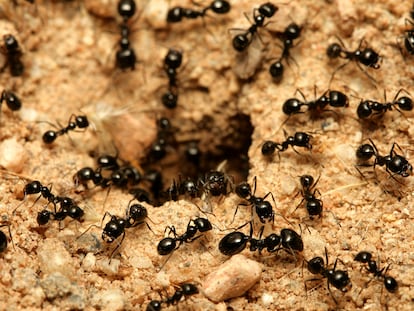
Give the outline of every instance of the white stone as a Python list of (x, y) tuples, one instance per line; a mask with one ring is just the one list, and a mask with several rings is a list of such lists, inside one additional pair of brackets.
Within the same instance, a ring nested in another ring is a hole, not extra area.
[(11, 138), (3, 141), (0, 145), (0, 166), (4, 167), (8, 170), (18, 173), (22, 172), (25, 163), (28, 159), (28, 154), (25, 148), (18, 142), (17, 142), (15, 138)]
[(261, 264), (253, 260), (251, 260), (242, 255), (237, 254), (225, 262), (215, 270), (208, 275), (206, 277), (202, 283), (201, 290), (209, 299), (215, 302), (223, 301), (232, 298), (241, 296), (252, 287), (255, 283), (259, 281), (261, 276), (262, 270)]

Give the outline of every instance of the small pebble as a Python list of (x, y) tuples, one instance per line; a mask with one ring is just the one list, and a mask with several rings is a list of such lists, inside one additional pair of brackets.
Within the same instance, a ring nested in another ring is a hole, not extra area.
[(117, 14), (117, 5), (118, 1), (116, 0), (85, 0), (84, 3), (85, 7), (89, 13), (102, 18), (113, 18), (118, 15)]
[(24, 165), (28, 159), (28, 154), (25, 148), (18, 142), (14, 138), (10, 138), (3, 141), (0, 145), (0, 165), (8, 170), (18, 173), (22, 172)]
[(115, 259), (103, 258), (105, 259), (97, 260), (96, 262), (96, 266), (97, 270), (102, 272), (108, 275), (117, 275), (119, 270), (120, 262), (120, 260), (119, 259)]
[(75, 274), (74, 266), (74, 261), (71, 255), (65, 248), (63, 244), (60, 240), (53, 238), (47, 238), (38, 248), (37, 255), (39, 260), (40, 270), (45, 274), (51, 274), (57, 272), (62, 274), (68, 277), (73, 277)]
[(61, 274), (57, 272), (50, 275), (40, 281), (40, 285), (42, 288), (45, 294), (48, 299), (54, 299), (59, 297), (63, 297), (67, 295), (72, 292), (73, 287), (69, 279)]
[(225, 262), (214, 271), (209, 274), (202, 283), (201, 290), (205, 295), (206, 297), (215, 302), (220, 302), (232, 298), (244, 295), (254, 284), (260, 280), (262, 269), (260, 264), (253, 260), (247, 259), (244, 255), (237, 254)]
[(123, 292), (119, 289), (109, 289), (107, 290), (98, 292), (92, 299), (93, 306), (101, 310), (112, 310), (110, 311), (124, 310), (125, 308), (126, 301)]

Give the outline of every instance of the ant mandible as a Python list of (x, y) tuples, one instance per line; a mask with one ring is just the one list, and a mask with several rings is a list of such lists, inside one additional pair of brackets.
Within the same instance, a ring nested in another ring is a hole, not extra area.
[(163, 104), (166, 108), (171, 109), (176, 108), (178, 99), (177, 69), (181, 66), (182, 62), (182, 52), (174, 49), (169, 49), (169, 50), (164, 60), (164, 69), (168, 77), (169, 81), (169, 86), (168, 91), (163, 94), (161, 99)]
[(198, 232), (203, 233), (212, 230), (212, 225), (208, 219), (198, 217), (200, 218), (192, 219), (189, 222), (185, 233), (181, 235), (177, 235), (176, 231), (174, 226), (169, 226), (164, 230), (169, 230), (169, 234), (173, 233), (174, 237), (167, 237), (162, 239), (158, 244), (157, 248), (158, 254), (163, 256), (168, 255), (179, 248), (183, 243), (188, 243), (192, 242), (201, 237), (201, 235), (195, 236)]
[(384, 156), (380, 155), (373, 141), (369, 139), (370, 143), (364, 144), (358, 147), (356, 154), (357, 159), (364, 162), (367, 161), (373, 157), (375, 157), (374, 164), (360, 164), (357, 166), (373, 166), (375, 171), (375, 166), (377, 165), (386, 167), (386, 171), (393, 177), (392, 173), (403, 177), (407, 177), (412, 174), (412, 166), (405, 157), (396, 153), (395, 148), (396, 146), (401, 150), (397, 143), (393, 143), (392, 147), (388, 155)]
[(133, 15), (135, 14), (136, 10), (136, 5), (134, 0), (119, 0), (117, 7), (118, 14), (122, 17), (123, 21), (120, 25), (120, 30), (121, 36), (119, 42), (119, 49), (116, 53), (116, 67), (122, 70), (131, 69), (135, 69), (135, 63), (137, 62), (137, 58), (135, 52), (131, 46), (129, 38), (130, 32), (128, 22)]
[(46, 144), (50, 144), (54, 142), (58, 136), (61, 136), (68, 133), (69, 131), (73, 131), (77, 128), (82, 129), (86, 128), (89, 126), (89, 122), (86, 116), (83, 115), (79, 116), (72, 115), (69, 120), (67, 126), (57, 131), (51, 130), (46, 131), (43, 135), (42, 138), (44, 143)]
[(200, 11), (195, 10), (181, 7), (177, 6), (170, 9), (167, 14), (167, 23), (176, 23), (181, 22), (183, 18), (194, 19), (200, 17), (204, 18), (209, 10), (217, 14), (225, 14), (229, 12), (231, 8), (231, 6), (229, 2), (225, 0), (213, 0), (210, 5), (204, 8)]
[(328, 268), (329, 264), (327, 250), (325, 246), (325, 250), (326, 266), (323, 258), (318, 256), (313, 258), (309, 261), (304, 261), (307, 262), (307, 268), (310, 273), (317, 275), (319, 274), (322, 277), (320, 278), (309, 279), (305, 281), (305, 290), (307, 293), (307, 282), (318, 280), (325, 278), (327, 279), (327, 286), (330, 293), (335, 303), (338, 304), (338, 303), (330, 289), (330, 285), (331, 285), (343, 292), (347, 292), (352, 286), (349, 276), (347, 271), (341, 270), (336, 270), (337, 262), (342, 261), (338, 257), (335, 261), (333, 268)]
[(179, 289), (177, 289), (173, 295), (164, 299), (160, 300), (151, 300), (149, 304), (147, 306), (146, 311), (160, 311), (163, 304), (167, 305), (168, 306), (172, 305), (176, 305), (181, 301), (183, 297), (187, 298), (189, 296), (197, 294), (199, 291), (197, 287), (193, 284), (189, 283), (186, 283), (179, 285)]
[(357, 110), (357, 114), (359, 119), (366, 119), (372, 116), (381, 116), (387, 112), (392, 110), (393, 108), (400, 112), (400, 109), (406, 111), (412, 111), (413, 107), (412, 99), (406, 96), (402, 96), (398, 98), (399, 94), (403, 91), (409, 93), (401, 88), (396, 94), (392, 102), (386, 102), (386, 94), (384, 89), (384, 95), (385, 103), (381, 103), (376, 101), (368, 100), (362, 100), (358, 106)]
[(336, 73), (347, 65), (351, 61), (355, 61), (358, 67), (367, 75), (370, 80), (375, 81), (361, 66), (362, 65), (375, 69), (379, 69), (380, 67), (379, 61), (381, 60), (381, 56), (376, 52), (372, 48), (366, 47), (362, 49), (362, 44), (365, 43), (365, 40), (361, 40), (358, 48), (354, 51), (347, 51), (344, 47), (343, 42), (338, 38), (340, 44), (336, 43), (330, 44), (327, 49), (327, 56), (331, 59), (341, 58), (349, 60), (349, 61), (339, 66), (333, 73), (330, 80), (329, 85), (332, 81)]
[(298, 206), (295, 210), (304, 202), (310, 218), (311, 220), (315, 216), (321, 217), (323, 209), (323, 204), (322, 200), (316, 198), (315, 193), (319, 193), (319, 190), (315, 189), (315, 187), (318, 182), (320, 177), (315, 181), (311, 175), (303, 175), (300, 177), (300, 181), (302, 188), (301, 193), (303, 197), (302, 201), (300, 202)]
[(312, 147), (310, 140), (312, 136), (304, 132), (297, 132), (292, 136), (288, 136), (284, 142), (280, 143), (275, 142), (270, 140), (263, 143), (261, 151), (264, 156), (269, 156), (273, 155), (275, 151), (282, 152), (288, 149), (289, 146), (292, 146), (293, 150), (297, 152), (293, 147), (302, 147), (311, 151)]
[(284, 66), (282, 62), (284, 58), (288, 64), (290, 58), (294, 60), (290, 55), (290, 50), (293, 46), (293, 40), (297, 39), (300, 35), (302, 30), (300, 26), (295, 23), (290, 23), (283, 32), (278, 32), (276, 35), (278, 39), (282, 41), (283, 46), (282, 53), (278, 60), (272, 63), (269, 68), (269, 72), (273, 79), (278, 82), (282, 79), (284, 71)]
[[(304, 101), (302, 101), (296, 98), (291, 98), (285, 101), (282, 107), (282, 111), (289, 116), (304, 112), (300, 109), (304, 106), (306, 106), (309, 112), (313, 113), (314, 116), (318, 112), (324, 111), (328, 105), (334, 108), (345, 107), (349, 107), (349, 102), (348, 97), (343, 93), (339, 91), (333, 90), (328, 90), (325, 92), (318, 98), (312, 101), (307, 101), (303, 93), (298, 88), (297, 91), (302, 97)], [(315, 99), (316, 97), (316, 87), (315, 85), (314, 94)]]
[(243, 233), (238, 231), (231, 232), (222, 238), (219, 243), (219, 249), (222, 254), (228, 256), (232, 256), (237, 254), (244, 250), (249, 242), (250, 246), (249, 250), (253, 252), (257, 250), (260, 252), (265, 249), (270, 253), (278, 251), (282, 249), (290, 254), (294, 255), (294, 252), (302, 252), (304, 248), (302, 238), (293, 229), (282, 229), (280, 235), (273, 233), (262, 239), (263, 227), (260, 229), (259, 239), (252, 238), (253, 232), (253, 226), (250, 221), (250, 232), (248, 236)]
[[(388, 292), (395, 293), (398, 289), (398, 282), (392, 277), (387, 275), (387, 272), (390, 266), (390, 265), (381, 269), (380, 269), (376, 261), (372, 260), (372, 253), (365, 251), (361, 251), (355, 256), (354, 260), (368, 265), (364, 266), (368, 272), (372, 273), (375, 277), (383, 279), (383, 283)], [(365, 288), (372, 280), (365, 284)]]
[(6, 61), (4, 65), (0, 71), (3, 71), (8, 65), (10, 68), (10, 74), (13, 76), (21, 76), (24, 71), (24, 66), (21, 60), (22, 53), (17, 40), (14, 36), (10, 34), (3, 35), (4, 45), (2, 48), (2, 52), (6, 55)]
[[(258, 32), (258, 28), (266, 26), (264, 23), (266, 18), (270, 18), (278, 11), (278, 7), (271, 3), (268, 2), (263, 4), (257, 9), (253, 9), (253, 15), (254, 23), (243, 33), (237, 35), (233, 37), (232, 44), (234, 49), (239, 52), (243, 52), (251, 43), (255, 34)], [(245, 15), (248, 20), (249, 20), (246, 14)]]

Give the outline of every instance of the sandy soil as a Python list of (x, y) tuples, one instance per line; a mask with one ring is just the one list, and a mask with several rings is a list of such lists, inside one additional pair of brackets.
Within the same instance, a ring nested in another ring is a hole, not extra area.
[[(399, 152), (412, 162), (414, 129), (412, 112), (389, 111), (368, 125), (357, 120), (356, 110), (361, 98), (383, 101), (385, 89), (389, 102), (401, 88), (412, 94), (413, 56), (402, 55), (398, 47), (405, 30), (413, 25), (405, 23), (412, 4), (393, 1), (294, 1), (277, 5), (280, 9), (242, 57), (232, 49), (231, 40), (237, 28), (249, 28), (244, 12), (252, 18), (253, 1), (233, 1), (230, 13), (167, 25), (165, 19), (168, 8), (174, 5), (193, 7), (190, 1), (139, 1), (137, 14), (130, 20), (131, 41), (139, 60), (134, 71), (123, 72), (114, 68), (120, 21), (114, 0), (62, 1), (36, 1), (35, 5), (17, 0), (18, 7), (8, 0), (0, 0), (0, 36), (10, 33), (16, 36), (22, 48), (25, 71), (22, 77), (11, 77), (8, 68), (0, 76), (0, 90), (11, 89), (22, 99), (23, 108), (15, 113), (2, 104), (0, 139), (1, 182), (0, 187), (0, 213), (4, 225), (9, 223), (13, 241), (0, 256), (0, 310), (144, 310), (150, 299), (159, 299), (159, 292), (173, 294), (175, 285), (187, 281), (200, 284), (208, 274), (228, 259), (218, 251), (218, 243), (223, 236), (250, 219), (250, 209), (240, 207), (233, 224), (234, 211), (240, 200), (235, 194), (210, 199), (214, 215), (207, 215), (215, 228), (201, 239), (181, 246), (168, 260), (157, 253), (156, 245), (163, 238), (165, 226), (174, 225), (181, 234), (190, 219), (202, 215), (196, 205), (204, 206), (201, 199), (172, 201), (158, 208), (144, 203), (148, 210), (152, 232), (144, 225), (128, 229), (118, 252), (108, 262), (116, 243), (107, 245), (101, 238), (104, 212), (123, 217), (131, 197), (126, 191), (112, 187), (109, 193), (98, 188), (82, 193), (76, 192), (72, 177), (81, 167), (95, 166), (93, 155), (115, 154), (114, 146), (118, 148), (120, 158), (138, 165), (156, 135), (155, 119), (165, 115), (174, 124), (178, 149), (169, 149), (167, 158), (157, 166), (164, 173), (165, 189), (175, 177), (198, 171), (183, 156), (185, 141), (197, 140), (204, 155), (202, 169), (215, 169), (221, 160), (228, 158), (228, 172), (237, 184), (245, 173), (242, 151), (249, 117), (253, 130), (248, 156), (248, 182), (257, 177), (256, 196), (272, 192), (276, 203), (274, 225), (268, 224), (264, 233), (290, 227), (301, 233), (306, 250), (295, 258), (281, 251), (277, 254), (242, 252), (245, 256), (262, 264), (262, 278), (244, 296), (215, 304), (199, 293), (177, 305), (179, 310), (356, 310), (414, 310), (414, 273), (413, 176), (392, 178), (382, 167), (364, 169), (365, 179), (356, 170), (355, 149), (372, 138), (381, 154), (387, 154), (395, 141), (402, 148)], [(34, 179), (52, 187), (52, 193), (73, 197), (85, 211), (85, 222), (54, 221), (40, 228), (35, 218), (47, 203), (43, 198), (34, 204), (36, 196), (23, 197), (24, 186)], [(349, 95), (349, 107), (326, 111), (314, 119), (304, 112), (287, 120), (280, 107), (300, 89), (308, 100), (314, 100), (314, 87), (318, 97), (329, 88)], [(331, 264), (338, 258), (344, 261), (337, 266), (349, 272), (353, 287), (345, 294), (331, 287), (337, 306), (326, 287), (326, 281), (303, 284), (313, 276), (303, 268), (301, 260), (323, 255), (326, 246)], [(341, 38), (349, 50), (356, 50), (362, 38), (382, 56), (381, 69), (365, 69), (375, 80), (374, 84), (353, 61), (337, 73), (330, 86), (331, 75), (345, 60), (328, 61), (326, 47), (337, 40)], [(300, 39), (296, 41), (282, 81), (276, 84), (269, 76), (268, 67), (281, 50), (269, 31), (282, 31), (292, 20), (303, 27)], [(164, 56), (170, 47), (183, 50), (183, 66), (179, 70), (179, 106), (172, 111), (163, 107), (159, 99), (168, 84), (162, 67)], [(312, 134), (312, 151), (288, 149), (268, 162), (260, 152), (264, 140), (284, 141), (284, 129), (290, 135), (299, 130)], [(320, 176), (317, 187), (324, 205), (322, 219), (308, 220), (305, 208), (295, 209), (301, 201), (299, 175)], [(382, 267), (391, 264), (387, 273), (397, 279), (400, 290), (393, 294), (387, 292), (379, 280), (373, 280), (364, 288), (371, 276), (352, 258), (361, 250), (371, 251)], [(86, 114), (92, 125), (85, 132), (61, 136), (49, 147), (42, 142), (42, 134), (51, 127), (50, 123), (66, 125), (71, 114)], [(0, 228), (9, 237), (8, 226)], [(6, 60), (0, 53), (0, 65)], [(248, 226), (242, 229), (248, 235)]]

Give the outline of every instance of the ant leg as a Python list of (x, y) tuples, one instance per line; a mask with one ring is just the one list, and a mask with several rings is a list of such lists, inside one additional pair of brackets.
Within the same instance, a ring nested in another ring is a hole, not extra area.
[(230, 224), (228, 225), (230, 225), (234, 222), (235, 218), (236, 215), (238, 210), (239, 206), (251, 206), (251, 204), (249, 204), (239, 203), (236, 208), (235, 212), (233, 216), (233, 218)]
[(124, 231), (120, 242), (118, 243), (117, 244), (117, 245), (111, 253), (109, 263), (110, 264), (114, 254), (120, 247), (125, 237), (125, 231)]
[(335, 69), (335, 71), (333, 72), (328, 85), (328, 88), (331, 89), (331, 84), (336, 74), (352, 61), (348, 60), (350, 61), (346, 62)]
[(294, 94), (295, 95), (298, 93), (301, 95), (305, 103), (306, 101), (307, 103), (307, 100), (305, 96), (302, 91), (298, 88), (298, 90), (297, 88)]
[(252, 196), (255, 196), (255, 194), (257, 183), (257, 176), (254, 176), (253, 181), (253, 189)]
[(330, 288), (329, 280), (327, 280), (327, 286), (328, 290), (336, 305), (338, 305), (338, 302), (332, 292)]

